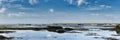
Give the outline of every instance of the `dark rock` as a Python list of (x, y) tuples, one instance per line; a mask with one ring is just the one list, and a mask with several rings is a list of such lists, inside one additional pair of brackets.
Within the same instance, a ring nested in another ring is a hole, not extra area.
[(14, 31), (0, 31), (0, 33), (12, 33), (16, 31)]
[(118, 24), (115, 28), (117, 34), (120, 34), (120, 24)]
[(12, 39), (14, 37), (6, 37), (2, 35), (0, 35), (0, 39)]
[(93, 38), (100, 39), (111, 40), (119, 40), (117, 38), (109, 37), (95, 37)]
[(59, 29), (55, 31), (58, 33), (63, 33), (67, 31), (63, 29)]
[(47, 26), (47, 29), (63, 29), (63, 27), (59, 26)]
[(118, 40), (118, 39), (111, 37), (102, 37), (103, 39), (108, 40)]
[(73, 30), (72, 28), (64, 28), (60, 26), (48, 26), (47, 29), (48, 31), (53, 32), (62, 33)]
[(63, 27), (59, 26), (49, 26), (48, 25), (47, 30), (51, 32), (63, 33), (62, 30), (63, 32)]
[(73, 30), (72, 28), (66, 28), (64, 29), (68, 31)]
[(0, 35), (0, 39), (2, 39), (7, 38), (7, 37)]

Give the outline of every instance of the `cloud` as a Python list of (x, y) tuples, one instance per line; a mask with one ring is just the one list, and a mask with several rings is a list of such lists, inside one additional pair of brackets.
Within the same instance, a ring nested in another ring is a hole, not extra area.
[(80, 6), (83, 2), (83, 0), (66, 0), (70, 3), (68, 4), (74, 4), (75, 2), (75, 6), (77, 2), (77, 6)]
[(102, 14), (91, 14), (89, 15), (96, 16), (100, 16)]
[(5, 4), (2, 6), (9, 8), (20, 8), (24, 6), (20, 4), (19, 4)]
[(110, 14), (106, 14), (105, 16), (111, 18), (116, 19), (120, 18), (118, 16)]
[(106, 5), (100, 5), (96, 6), (91, 6), (85, 9), (90, 10), (100, 10), (109, 9), (113, 7)]
[(80, 6), (82, 4), (83, 0), (78, 0), (77, 3), (78, 3), (77, 6)]
[(100, 5), (101, 8), (111, 8), (111, 6), (104, 5)]
[(27, 15), (23, 12), (18, 12), (20, 13), (10, 13), (9, 12), (8, 17), (21, 17)]
[(97, 7), (89, 7), (85, 9), (89, 10), (101, 10), (101, 8)]
[(49, 12), (53, 13), (54, 11), (54, 9), (49, 9)]
[(24, 5), (20, 4), (4, 4), (3, 7), (10, 8), (15, 8), (25, 10), (30, 10), (34, 8), (24, 7)]
[(5, 2), (7, 3), (11, 3), (19, 0), (0, 0), (0, 4), (4, 4)]
[(0, 11), (0, 13), (2, 13), (6, 11), (6, 8), (1, 8)]
[(6, 16), (6, 14), (3, 16), (12, 17), (17, 17), (15, 18), (20, 17), (28, 17), (32, 18), (30, 17), (37, 18), (42, 17), (44, 15), (33, 14), (29, 14), (25, 12), (20, 12), (16, 13), (8, 13)]
[(37, 0), (29, 0), (29, 3), (32, 5), (36, 4), (37, 2), (38, 4)]
[(110, 18), (115, 19), (119, 19), (120, 18), (119, 15), (113, 14), (100, 14), (94, 13), (96, 14), (89, 14), (92, 16), (98, 17), (97, 16), (107, 19), (112, 19)]

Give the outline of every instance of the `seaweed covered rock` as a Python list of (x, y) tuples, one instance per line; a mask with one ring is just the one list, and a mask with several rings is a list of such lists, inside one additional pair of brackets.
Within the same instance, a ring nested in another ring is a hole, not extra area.
[(63, 27), (59, 26), (48, 26), (47, 29), (63, 29)]
[(16, 31), (14, 31), (0, 31), (0, 33), (12, 33)]
[(0, 35), (0, 39), (2, 39), (7, 38), (7, 37)]
[(73, 30), (72, 28), (66, 28), (64, 29), (68, 31)]
[(62, 33), (73, 30), (72, 28), (64, 28), (60, 26), (47, 26), (47, 30), (53, 32)]
[(63, 33), (67, 31), (63, 29), (59, 29), (55, 31), (58, 33)]
[(0, 35), (0, 40), (6, 40), (14, 38), (12, 37), (6, 37), (2, 35)]
[(59, 26), (48, 26), (47, 29), (48, 31), (55, 32), (60, 29), (63, 29), (63, 27)]
[(116, 25), (118, 26), (115, 26), (116, 33), (119, 34), (120, 34), (120, 24)]

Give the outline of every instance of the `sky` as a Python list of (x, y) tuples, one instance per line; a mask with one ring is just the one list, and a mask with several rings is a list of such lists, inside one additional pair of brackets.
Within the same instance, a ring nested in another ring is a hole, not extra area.
[(9, 24), (24, 23), (38, 24), (49, 23), (120, 23), (120, 0), (0, 0), (0, 24)]

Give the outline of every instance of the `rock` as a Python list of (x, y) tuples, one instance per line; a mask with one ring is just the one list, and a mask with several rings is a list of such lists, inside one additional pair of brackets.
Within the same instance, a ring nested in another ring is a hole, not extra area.
[(59, 29), (55, 31), (58, 33), (63, 33), (67, 31), (63, 29)]
[(119, 40), (117, 38), (109, 37), (95, 37), (93, 38), (100, 39), (111, 40)]
[(109, 37), (102, 37), (103, 39), (108, 40), (119, 40), (117, 38)]
[(120, 34), (120, 24), (118, 24), (115, 28), (117, 34)]
[(12, 33), (16, 31), (14, 31), (0, 31), (0, 33)]
[(2, 39), (7, 38), (7, 37), (0, 35), (0, 39)]
[(60, 28), (62, 32), (63, 27), (59, 26), (49, 26), (48, 25), (47, 30), (53, 32), (58, 32), (59, 34)]
[(47, 26), (47, 29), (56, 29), (54, 30), (59, 29), (63, 29), (63, 27), (59, 26)]
[(49, 26), (48, 25), (47, 30), (53, 32), (62, 33), (73, 30), (72, 28), (64, 28), (60, 26)]
[(71, 28), (66, 28), (63, 30), (65, 30), (69, 31), (74, 29)]
[(14, 37), (6, 37), (2, 35), (0, 35), (0, 40), (3, 39), (12, 39)]

